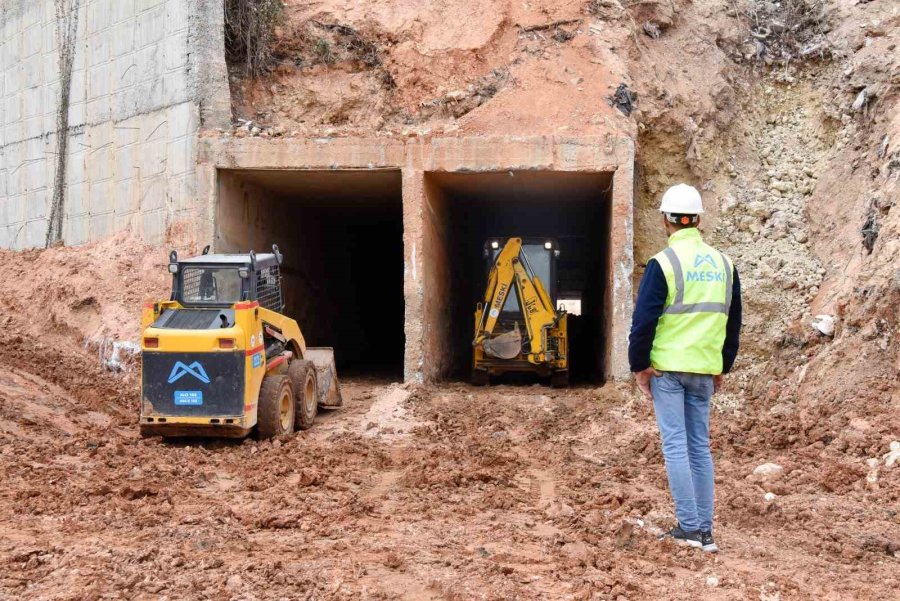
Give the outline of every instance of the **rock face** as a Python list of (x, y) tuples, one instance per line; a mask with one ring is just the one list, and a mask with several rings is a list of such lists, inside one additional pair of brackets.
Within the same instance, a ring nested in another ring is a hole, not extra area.
[[(767, 359), (783, 341), (812, 336), (810, 332), (796, 336), (790, 324), (811, 321), (813, 303), (820, 290), (827, 270), (811, 248), (816, 241), (809, 231), (808, 204), (828, 154), (830, 139), (821, 132), (821, 106), (810, 100), (813, 87), (807, 80), (784, 85), (769, 80), (750, 86), (746, 92), (756, 100), (744, 106), (741, 121), (732, 124), (733, 151), (734, 174), (726, 168), (727, 182), (713, 174), (711, 181), (712, 192), (729, 195), (718, 215), (706, 217), (704, 237), (731, 257), (739, 273), (745, 310), (738, 369), (732, 377), (737, 387), (749, 389), (756, 394), (772, 394), (775, 390), (764, 383), (775, 380), (765, 374)], [(719, 146), (706, 150), (709, 156), (719, 151)]]

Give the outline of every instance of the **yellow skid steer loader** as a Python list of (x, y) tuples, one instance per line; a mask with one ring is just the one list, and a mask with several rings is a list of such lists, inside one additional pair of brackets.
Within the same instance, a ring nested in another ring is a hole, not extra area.
[(276, 245), (270, 253), (210, 254), (208, 245), (201, 256), (179, 260), (175, 251), (170, 252), (169, 269), (173, 279), (171, 299), (145, 305), (142, 315), (142, 385), (140, 423), (141, 435), (243, 437), (255, 429), (260, 438), (279, 436), (312, 426), (319, 407), (339, 407), (342, 403), (332, 348), (308, 348), (297, 323), (282, 313), (284, 308), (280, 268), (283, 258)]

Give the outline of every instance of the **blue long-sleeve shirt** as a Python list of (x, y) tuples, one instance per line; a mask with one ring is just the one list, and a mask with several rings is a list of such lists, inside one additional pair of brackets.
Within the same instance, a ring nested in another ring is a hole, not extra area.
[[(629, 361), (632, 372), (643, 371), (651, 366), (650, 355), (659, 319), (663, 313), (668, 292), (668, 288), (665, 276), (659, 264), (654, 258), (648, 262), (640, 284), (629, 339)], [(742, 313), (739, 276), (735, 267), (734, 272), (732, 300), (726, 326), (726, 335), (722, 351), (723, 365), (723, 373), (727, 373), (731, 370), (738, 352)]]

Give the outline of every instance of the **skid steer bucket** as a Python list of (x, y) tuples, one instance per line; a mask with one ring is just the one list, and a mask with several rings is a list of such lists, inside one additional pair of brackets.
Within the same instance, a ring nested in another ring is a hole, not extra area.
[(336, 371), (333, 347), (307, 347), (304, 358), (313, 362), (316, 368), (318, 384), (318, 405), (324, 407), (342, 407), (342, 397)]

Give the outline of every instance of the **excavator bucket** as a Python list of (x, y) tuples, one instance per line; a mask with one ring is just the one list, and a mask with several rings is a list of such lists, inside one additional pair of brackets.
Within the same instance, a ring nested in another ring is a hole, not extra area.
[(514, 330), (498, 335), (484, 341), (483, 346), (485, 352), (490, 356), (501, 359), (512, 359), (519, 355), (522, 350), (522, 336), (517, 326)]
[(313, 362), (316, 368), (318, 385), (318, 405), (324, 407), (342, 407), (342, 397), (336, 371), (333, 347), (307, 347), (304, 358)]

